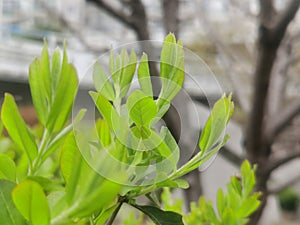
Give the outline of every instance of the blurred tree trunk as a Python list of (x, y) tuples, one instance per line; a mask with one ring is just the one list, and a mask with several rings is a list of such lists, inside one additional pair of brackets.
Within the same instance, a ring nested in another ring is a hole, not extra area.
[[(193, 149), (193, 141), (194, 131), (190, 128), (191, 126), (189, 118), (189, 110), (186, 104), (183, 104), (189, 102), (183, 94), (179, 93), (174, 100), (174, 103), (176, 106), (177, 113), (172, 109), (167, 112), (165, 119), (166, 123), (171, 130), (175, 132), (173, 134), (178, 142), (180, 140), (179, 144), (182, 151), (187, 151), (189, 155), (191, 151), (198, 151), (195, 149)], [(164, 26), (165, 30), (165, 35), (171, 32), (175, 34), (178, 39), (179, 33), (179, 22), (178, 18), (179, 6), (179, 0), (162, 0), (161, 4), (162, 4)], [(192, 201), (197, 202), (199, 198), (202, 194), (202, 187), (201, 182), (200, 175), (198, 170), (194, 170), (185, 176), (189, 183), (190, 187), (184, 191), (186, 202), (187, 209)], [(183, 127), (181, 127), (178, 121), (180, 121)], [(179, 131), (186, 131), (183, 133)]]
[(176, 37), (178, 37), (179, 31), (179, 21), (178, 17), (179, 5), (179, 0), (162, 0), (163, 17), (164, 25), (166, 33), (167, 33), (171, 32), (175, 34)]
[(260, 14), (258, 30), (259, 34), (257, 42), (257, 58), (254, 75), (254, 87), (252, 104), (246, 138), (246, 151), (251, 162), (257, 164), (257, 191), (262, 191), (262, 204), (259, 210), (254, 213), (249, 224), (254, 225), (256, 224), (261, 216), (263, 209), (267, 202), (268, 190), (267, 183), (272, 172), (268, 167), (271, 163), (270, 159), (272, 142), (268, 138), (266, 130), (267, 124), (266, 115), (267, 117), (267, 99), (269, 91), (270, 80), (272, 71), (279, 47), (285, 35), (287, 27), (294, 17), (299, 7), (300, 1), (298, 0), (291, 0), (282, 13), (277, 14), (274, 9), (273, 0), (260, 0)]

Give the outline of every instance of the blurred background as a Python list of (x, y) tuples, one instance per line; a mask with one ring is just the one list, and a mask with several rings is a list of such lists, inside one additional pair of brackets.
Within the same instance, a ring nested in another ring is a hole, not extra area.
[[(221, 92), (232, 92), (236, 108), (232, 119), (227, 130), (231, 137), (226, 146), (215, 159), (213, 163), (188, 175), (191, 186), (187, 191), (175, 195), (188, 201), (196, 201), (203, 194), (213, 201), (218, 187), (224, 187), (230, 176), (234, 174), (243, 159), (247, 158), (258, 166), (257, 173), (257, 190), (263, 192), (263, 207), (253, 217), (250, 223), (267, 225), (286, 224), (300, 224), (299, 198), (300, 192), (300, 28), (299, 0), (260, 0), (255, 1), (239, 0), (68, 0), (0, 0), (0, 89), (2, 102), (4, 92), (13, 93), (27, 122), (34, 126), (37, 122), (31, 103), (28, 81), (28, 67), (32, 60), (40, 54), (45, 37), (51, 53), (57, 46), (61, 47), (66, 39), (69, 57), (77, 69), (79, 76), (83, 77), (87, 69), (95, 59), (112, 48), (137, 41), (150, 40), (162, 41), (167, 33), (172, 32), (183, 41), (185, 47), (199, 56), (213, 72), (201, 73), (192, 57), (187, 57), (185, 63), (194, 70), (192, 79), (186, 79), (185, 88), (193, 100), (193, 104), (197, 110), (197, 114), (190, 112), (183, 97), (179, 95), (175, 101), (181, 116), (188, 118), (184, 123), (186, 127), (177, 127), (171, 114), (166, 123), (175, 135), (184, 130), (178, 137), (182, 138), (181, 147), (192, 150), (192, 141), (199, 133), (199, 128), (192, 124), (198, 117), (203, 125), (209, 113), (209, 103), (220, 97)], [(162, 42), (141, 42), (136, 45), (138, 53), (144, 51), (151, 55), (159, 55)], [(91, 83), (82, 81), (81, 90), (92, 87)], [(199, 82), (202, 88), (194, 84), (193, 79)], [(210, 77), (214, 75), (218, 82)], [(152, 68), (153, 73), (158, 69)]]

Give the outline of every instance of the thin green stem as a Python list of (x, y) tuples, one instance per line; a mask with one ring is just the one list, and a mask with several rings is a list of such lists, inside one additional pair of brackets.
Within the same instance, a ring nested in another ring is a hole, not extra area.
[(142, 189), (143, 190), (135, 194), (130, 194), (129, 192), (128, 198), (131, 199), (139, 196), (144, 195), (153, 191), (157, 189), (157, 185), (153, 184), (155, 185), (152, 185)]
[(49, 142), (50, 136), (49, 130), (45, 129), (43, 135), (38, 149), (38, 153), (37, 157), (34, 161), (32, 167), (33, 168), (29, 171), (29, 175), (34, 175), (38, 169), (41, 165), (41, 163), (42, 157)]

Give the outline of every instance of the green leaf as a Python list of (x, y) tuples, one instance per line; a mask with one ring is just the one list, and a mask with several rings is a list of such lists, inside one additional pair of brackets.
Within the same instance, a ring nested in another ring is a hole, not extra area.
[(12, 95), (11, 95), (7, 93), (6, 92), (4, 101), (2, 107), (1, 115), (2, 121), (9, 134), (12, 139), (27, 155), (30, 162), (31, 164), (36, 157), (38, 152), (38, 149), (35, 140), (33, 136), (27, 127), (23, 119), (18, 111), (17, 105), (16, 104)]
[(174, 180), (166, 180), (158, 184), (157, 183), (157, 188), (165, 187), (174, 188), (178, 188), (187, 189), (189, 187), (189, 183), (185, 180), (181, 179), (176, 179)]
[(48, 119), (46, 124), (46, 128), (50, 131), (57, 132), (61, 130), (65, 124), (68, 118), (71, 111), (73, 102), (77, 91), (78, 81), (77, 74), (75, 69), (72, 64), (67, 63), (67, 56), (66, 49), (64, 49), (64, 55), (61, 73), (57, 86), (53, 103), (51, 106), (51, 108)]
[(40, 176), (28, 176), (27, 179), (31, 181), (33, 181), (37, 183), (42, 187), (44, 191), (48, 193), (58, 189), (61, 189), (61, 184), (57, 181), (47, 178)]
[(48, 108), (46, 92), (44, 87), (43, 86), (43, 77), (41, 74), (41, 69), (40, 60), (36, 58), (31, 64), (29, 68), (29, 80), (30, 88), (32, 99), (37, 116), (41, 124), (45, 125), (48, 117)]
[(231, 180), (231, 185), (235, 191), (235, 192), (241, 196), (242, 194), (242, 186), (240, 180), (236, 177), (232, 177)]
[(16, 179), (16, 166), (14, 162), (11, 158), (6, 155), (2, 154), (0, 154), (0, 179), (7, 179), (13, 181), (17, 180)]
[(44, 39), (44, 47), (41, 54), (40, 61), (40, 73), (42, 73), (38, 75), (42, 76), (42, 84), (39, 84), (45, 89), (46, 97), (48, 104), (51, 104), (52, 99), (51, 98), (51, 94), (50, 75), (50, 69), (49, 56), (47, 43)]
[(162, 88), (159, 99), (158, 104), (159, 109), (165, 101), (170, 102), (180, 90), (183, 84), (184, 78), (184, 53), (181, 41), (176, 42), (176, 38), (175, 38), (174, 34), (170, 34), (165, 37), (161, 53), (160, 64), (160, 72), (162, 83)]
[(1, 225), (24, 225), (26, 224), (24, 219), (15, 206), (13, 201), (12, 198), (11, 194), (16, 184), (12, 182), (5, 180), (0, 180), (0, 211)]
[(260, 193), (255, 193), (250, 197), (243, 201), (241, 206), (235, 211), (236, 216), (240, 218), (245, 218), (249, 216), (259, 207), (260, 203), (260, 201), (258, 199), (260, 195)]
[[(58, 220), (62, 215), (69, 218), (76, 217), (74, 218), (86, 217), (96, 212), (99, 212), (111, 204), (116, 198), (121, 188), (121, 185), (110, 181), (106, 180), (93, 170), (84, 160), (76, 144), (74, 133), (71, 133), (65, 143), (62, 150), (61, 165), (62, 170), (67, 183), (66, 188), (66, 200), (70, 208), (63, 212), (52, 220)], [(107, 168), (103, 161), (98, 159), (99, 166)], [(125, 176), (118, 171), (117, 172), (116, 176), (120, 176), (120, 182)]]
[(162, 101), (161, 97), (159, 100), (158, 98), (157, 105), (159, 110), (158, 111), (154, 119), (152, 120), (150, 125), (152, 126), (154, 125), (163, 117), (170, 107), (170, 103), (169, 103), (166, 101)]
[(143, 53), (143, 54), (140, 61), (138, 69), (138, 78), (140, 86), (142, 90), (146, 95), (151, 96), (153, 95), (150, 74), (148, 62), (148, 58), (147, 54)]
[[(120, 54), (117, 56), (115, 61), (112, 62), (116, 63), (114, 65), (114, 71), (112, 73), (112, 78), (114, 82), (115, 87), (118, 94), (119, 93), (120, 95), (121, 83), (121, 77), (123, 72), (124, 66), (124, 62), (125, 60), (128, 61), (128, 55), (126, 49), (122, 49), (121, 54)], [(111, 57), (113, 57), (114, 56), (112, 52)]]
[(110, 129), (108, 124), (106, 120), (99, 119), (98, 121), (97, 119), (96, 125), (99, 139), (102, 145), (103, 146), (105, 147), (111, 144), (111, 138)]
[(127, 51), (126, 53), (126, 57), (123, 58), (123, 62), (124, 68), (122, 68), (121, 80), (120, 85), (121, 83), (121, 88), (120, 97), (124, 97), (127, 93), (130, 87), (131, 82), (136, 69), (136, 62), (137, 60), (136, 55), (134, 51), (131, 51), (130, 57), (128, 61)]
[(51, 218), (54, 218), (62, 212), (67, 208), (68, 208), (66, 200), (66, 195), (65, 191), (61, 190), (62, 191), (54, 191), (50, 193), (47, 197), (47, 199), (49, 206), (51, 214)]
[(170, 34), (165, 37), (164, 42), (162, 48), (160, 62), (160, 73), (162, 77), (167, 78), (171, 75), (171, 72), (173, 68), (174, 64), (174, 60), (176, 56), (176, 46), (175, 48), (176, 43), (176, 39), (174, 35), (170, 33)]
[(212, 148), (218, 141), (222, 134), (232, 114), (233, 110), (233, 103), (231, 100), (231, 94), (228, 98), (224, 95), (221, 99), (216, 102), (202, 132), (199, 143), (199, 146), (202, 152), (204, 153), (208, 150)]
[(204, 209), (205, 214), (205, 218), (210, 222), (212, 223), (210, 224), (216, 224), (216, 225), (220, 224), (218, 220), (217, 216), (211, 203), (212, 202), (207, 202), (205, 206), (205, 211)]
[[(62, 150), (61, 161), (61, 168), (62, 172), (67, 184), (66, 187), (66, 199), (69, 205), (76, 205), (73, 210), (68, 212), (68, 216), (77, 216), (84, 217), (93, 213), (97, 210), (101, 210), (112, 202), (117, 196), (121, 188), (121, 185), (104, 179), (98, 174), (84, 161), (76, 143), (74, 133), (71, 133), (68, 137), (64, 145)], [(121, 175), (119, 170), (117, 175), (120, 175), (120, 180), (121, 180), (127, 176)], [(99, 166), (103, 166), (103, 162), (99, 160)], [(95, 190), (92, 193), (91, 190)]]
[(174, 168), (176, 169), (177, 164), (179, 160), (180, 154), (180, 150), (175, 139), (172, 135), (168, 128), (166, 127), (162, 127), (161, 130), (160, 135), (164, 140), (165, 144), (167, 145), (169, 149), (172, 153), (172, 155), (169, 159), (173, 165)]
[(36, 112), (37, 116), (42, 124), (45, 125), (48, 117), (48, 111), (52, 101), (51, 91), (50, 76), (50, 67), (48, 50), (46, 41), (44, 41), (44, 46), (41, 55), (39, 59), (35, 59), (31, 64), (29, 68), (29, 81), (31, 92), (33, 102)]
[[(99, 175), (98, 176), (94, 181), (97, 185), (93, 189), (88, 186), (87, 185), (88, 191), (89, 192), (85, 194), (87, 195), (82, 196), (82, 199), (80, 204), (76, 210), (74, 210), (72, 214), (69, 215), (73, 216), (86, 217), (98, 211), (103, 209), (109, 205), (111, 205), (116, 199), (121, 188), (121, 185), (110, 181), (108, 180), (101, 179)], [(83, 186), (83, 183), (79, 183), (79, 185)], [(89, 191), (91, 190), (95, 190), (93, 192)]]
[(152, 119), (156, 116), (157, 110), (156, 104), (152, 98), (146, 95), (142, 92), (142, 91), (138, 90), (132, 93), (128, 98), (126, 104), (131, 118), (137, 126), (144, 126), (148, 127)]
[(226, 206), (226, 200), (222, 189), (220, 188), (217, 193), (217, 202), (216, 200), (218, 212), (221, 217), (222, 217), (222, 215)]
[(45, 195), (40, 185), (33, 181), (25, 180), (19, 184), (15, 187), (12, 193), (12, 197), (15, 204), (17, 208), (20, 212), (25, 218), (27, 220), (33, 225), (50, 225), (50, 215), (48, 203)]
[(97, 61), (94, 65), (93, 77), (96, 90), (108, 99), (108, 100), (113, 101), (114, 101), (115, 97), (115, 93), (111, 83), (100, 64)]
[(243, 192), (243, 196), (248, 196), (251, 192), (254, 187), (256, 182), (255, 175), (255, 169), (256, 168), (252, 169), (250, 164), (248, 160), (244, 161), (241, 167), (241, 174), (243, 178), (242, 180)]
[(136, 55), (134, 51), (132, 51), (130, 57), (128, 57), (128, 54), (126, 49), (122, 49), (121, 53), (117, 57), (115, 61), (114, 56), (113, 50), (112, 52), (111, 50), (110, 59), (110, 71), (112, 75), (112, 79), (113, 79), (117, 97), (120, 98), (124, 97), (127, 93), (129, 89), (132, 79), (136, 69)]
[(120, 126), (119, 116), (118, 113), (111, 103), (102, 95), (99, 93), (94, 92), (90, 91), (89, 93), (93, 100), (95, 104), (102, 116), (108, 123), (110, 127), (115, 129), (117, 131)]
[(206, 162), (220, 150), (226, 143), (229, 138), (228, 134), (227, 136), (226, 134), (222, 141), (212, 149), (210, 151), (203, 155), (202, 152), (197, 153), (191, 160), (180, 168), (174, 175), (176, 178), (180, 177), (197, 168)]
[(235, 217), (236, 212), (232, 212), (234, 211), (230, 208), (226, 208), (223, 214), (223, 216), (222, 221), (223, 219), (223, 224), (230, 225), (236, 225), (237, 223), (236, 215)]
[[(50, 79), (51, 85), (52, 90), (51, 88), (52, 93), (55, 93), (60, 77), (61, 73), (61, 62), (60, 49), (58, 48), (57, 47), (54, 51), (52, 58), (52, 62), (51, 75)], [(52, 97), (54, 97), (53, 95)]]
[(184, 225), (182, 220), (182, 216), (180, 214), (170, 211), (164, 211), (158, 208), (157, 207), (144, 205), (145, 206), (138, 205), (134, 205), (132, 206), (138, 209), (148, 216), (156, 225)]
[[(79, 175), (80, 167), (80, 165), (77, 152), (76, 153), (77, 148), (76, 141), (73, 132), (67, 136), (67, 137), (62, 147), (61, 155), (60, 160), (60, 166), (61, 172), (68, 186), (71, 181), (70, 182), (70, 177), (72, 173)], [(74, 178), (71, 182), (76, 182)], [(76, 167), (73, 166), (76, 165)]]
[(115, 78), (115, 71), (116, 73), (115, 68), (114, 53), (112, 49), (110, 52), (110, 54), (109, 67), (111, 75), (112, 75), (112, 78), (115, 84), (116, 82), (117, 84), (117, 80)]

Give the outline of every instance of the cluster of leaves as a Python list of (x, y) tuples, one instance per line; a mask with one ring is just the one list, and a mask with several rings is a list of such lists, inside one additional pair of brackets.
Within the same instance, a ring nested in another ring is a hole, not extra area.
[(241, 165), (241, 177), (233, 176), (227, 186), (227, 193), (224, 193), (222, 189), (218, 189), (216, 201), (217, 211), (216, 213), (211, 202), (206, 200), (204, 196), (199, 199), (198, 206), (194, 203), (191, 204), (191, 212), (185, 218), (186, 224), (205, 224), (207, 223), (215, 225), (243, 225), (247, 224), (249, 216), (259, 207), (260, 203), (259, 199), (260, 193), (258, 192), (252, 193), (254, 186), (256, 182), (255, 177), (255, 168), (251, 168), (250, 162), (246, 161)]
[[(55, 50), (50, 61), (46, 43), (40, 57), (33, 61), (29, 69), (29, 80), (33, 103), (41, 126), (41, 135), (37, 135), (27, 126), (22, 118), (12, 95), (6, 93), (1, 112), (1, 120), (11, 139), (18, 149), (19, 157), (4, 152), (0, 156), (0, 203), (4, 206), (0, 208), (1, 225), (21, 225), (29, 223), (33, 225), (78, 224), (112, 224), (123, 202), (133, 206), (151, 218), (155, 224), (183, 224), (181, 214), (169, 211), (164, 211), (157, 207), (136, 205), (135, 198), (145, 194), (151, 199), (150, 193), (162, 187), (188, 187), (188, 183), (180, 178), (206, 161), (224, 145), (228, 137), (223, 137), (223, 132), (233, 112), (233, 104), (230, 97), (224, 95), (215, 105), (200, 137), (199, 145), (200, 151), (189, 161), (178, 169), (177, 165), (179, 158), (179, 147), (167, 127), (162, 126), (158, 132), (154, 127), (167, 111), (172, 100), (182, 87), (184, 79), (184, 53), (181, 42), (176, 40), (173, 34), (168, 34), (163, 44), (160, 63), (160, 77), (162, 85), (160, 94), (156, 100), (153, 95), (147, 56), (143, 54), (138, 64), (136, 55), (132, 50), (130, 57), (125, 49), (115, 57), (111, 51), (110, 66), (111, 80), (99, 63), (94, 64), (94, 80), (96, 92), (91, 90), (90, 94), (101, 116), (90, 130), (98, 132), (95, 140), (87, 142), (86, 146), (95, 152), (90, 152), (94, 161), (90, 162), (84, 155), (78, 136), (79, 131), (73, 128), (84, 118), (84, 110), (80, 111), (71, 124), (67, 124), (77, 90), (78, 82), (76, 71), (68, 61), (65, 48), (61, 59), (59, 48)], [(129, 88), (135, 73), (137, 73), (140, 89), (128, 94)], [(109, 171), (104, 177), (99, 171)], [(110, 176), (116, 178), (113, 182)]]
[[(255, 184), (255, 167), (251, 168), (249, 161), (244, 161), (241, 167), (241, 176), (239, 177), (233, 176), (227, 186), (227, 194), (221, 189), (218, 190), (216, 198), (216, 211), (214, 208), (212, 202), (206, 200), (203, 196), (199, 198), (198, 204), (192, 202), (190, 206), (191, 210), (189, 213), (183, 213), (182, 207), (183, 205), (182, 199), (173, 199), (169, 188), (164, 188), (161, 197), (162, 203), (164, 210), (176, 212), (183, 215), (183, 220), (185, 225), (203, 225), (207, 224), (216, 225), (242, 225), (247, 224), (249, 216), (259, 207), (260, 203), (259, 199), (260, 193), (257, 192), (253, 193), (253, 189)], [(141, 224), (142, 219), (142, 215), (140, 215), (136, 218), (132, 212), (128, 218), (124, 219), (124, 223), (129, 224)], [(152, 223), (148, 222), (147, 225), (155, 225)]]

